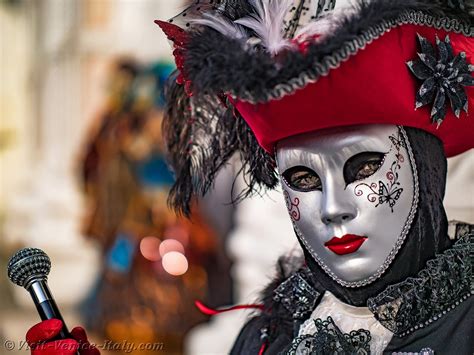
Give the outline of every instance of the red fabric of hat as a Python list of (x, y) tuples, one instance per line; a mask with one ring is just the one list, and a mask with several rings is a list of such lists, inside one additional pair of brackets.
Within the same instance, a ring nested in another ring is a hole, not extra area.
[[(394, 28), (360, 50), (337, 68), (330, 70), (327, 76), (322, 77), (291, 94), (263, 103), (251, 103), (240, 100), (234, 100), (234, 105), (249, 125), (261, 146), (268, 152), (273, 153), (275, 143), (284, 138), (303, 133), (332, 127), (367, 124), (393, 124), (418, 128), (428, 131), (442, 140), (448, 157), (456, 155), (474, 147), (474, 86), (465, 86), (468, 101), (469, 113), (462, 111), (458, 119), (446, 100), (446, 117), (439, 126), (430, 119), (431, 104), (415, 109), (416, 93), (422, 84), (409, 69), (406, 62), (417, 59), (419, 50), (418, 35), (423, 36), (435, 46), (436, 36), (443, 41), (449, 32), (424, 26), (407, 24)], [(467, 63), (474, 63), (474, 38), (450, 32), (449, 35), (454, 55), (465, 52)]]

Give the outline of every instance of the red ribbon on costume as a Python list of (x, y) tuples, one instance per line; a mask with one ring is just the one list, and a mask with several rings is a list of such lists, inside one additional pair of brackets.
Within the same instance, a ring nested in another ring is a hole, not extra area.
[(261, 304), (253, 304), (237, 305), (229, 307), (217, 309), (213, 309), (204, 305), (201, 301), (197, 300), (196, 299), (195, 304), (199, 311), (206, 315), (210, 315), (210, 316), (230, 311), (241, 309), (258, 309), (263, 310), (263, 305)]
[[(204, 314), (212, 316), (218, 314), (230, 311), (241, 309), (258, 309), (263, 310), (264, 307), (263, 304), (251, 304), (237, 305), (229, 307), (217, 309), (213, 309), (206, 306), (200, 301), (199, 300), (195, 300), (195, 304), (198, 309)], [(264, 342), (261, 347), (259, 351), (258, 355), (263, 355), (266, 348), (267, 342)]]

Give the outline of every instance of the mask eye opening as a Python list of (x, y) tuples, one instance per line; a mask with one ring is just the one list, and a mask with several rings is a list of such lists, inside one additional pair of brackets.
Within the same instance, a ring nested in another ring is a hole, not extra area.
[(294, 166), (287, 169), (281, 174), (282, 179), (287, 186), (293, 190), (301, 192), (306, 192), (319, 190), (320, 192), (322, 189), (322, 185), (321, 180), (317, 173), (313, 170), (305, 166)]
[(363, 180), (373, 175), (380, 169), (384, 162), (387, 153), (381, 152), (363, 152), (355, 155), (348, 159), (345, 164), (343, 169), (343, 173), (346, 186), (352, 183)]

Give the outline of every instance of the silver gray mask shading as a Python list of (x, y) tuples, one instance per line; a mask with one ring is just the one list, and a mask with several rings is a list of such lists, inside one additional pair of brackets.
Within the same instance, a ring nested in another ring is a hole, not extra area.
[[(392, 125), (367, 125), (352, 127), (336, 128), (290, 137), (279, 142), (276, 149), (277, 163), (286, 203), (297, 235), (311, 255), (328, 275), (344, 287), (361, 287), (374, 281), (384, 273), (398, 252), (411, 226), (418, 203), (418, 179), (412, 151), (403, 128)], [(350, 239), (357, 237), (356, 246), (339, 253), (327, 245), (331, 240), (339, 242), (343, 236)]]

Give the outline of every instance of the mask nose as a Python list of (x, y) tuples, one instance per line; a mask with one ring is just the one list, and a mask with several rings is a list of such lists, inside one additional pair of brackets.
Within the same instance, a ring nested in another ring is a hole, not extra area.
[(334, 213), (324, 213), (322, 216), (322, 220), (324, 224), (342, 224), (348, 222), (353, 219), (355, 218), (355, 214), (348, 212), (342, 212), (340, 213), (336, 212)]
[(345, 189), (339, 189), (342, 191), (335, 191), (338, 190), (334, 188), (330, 188), (323, 191), (323, 196), (321, 212), (321, 219), (324, 224), (341, 224), (346, 223), (354, 219), (357, 215), (357, 209), (351, 202), (347, 200), (347, 196), (342, 193)]

